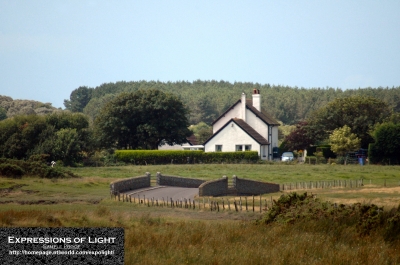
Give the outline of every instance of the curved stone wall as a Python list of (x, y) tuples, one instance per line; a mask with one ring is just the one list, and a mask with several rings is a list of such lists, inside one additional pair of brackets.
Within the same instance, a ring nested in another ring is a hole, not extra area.
[(233, 185), (235, 188), (238, 194), (249, 195), (258, 195), (268, 193), (279, 192), (280, 188), (279, 184), (270, 183), (266, 182), (250, 180), (246, 179), (241, 179), (234, 175), (233, 178)]
[(225, 175), (220, 179), (208, 181), (200, 185), (199, 190), (199, 196), (217, 196), (226, 195), (228, 191), (228, 179)]
[(146, 172), (145, 176), (142, 176), (125, 179), (113, 182), (110, 185), (110, 190), (111, 194), (116, 195), (123, 192), (142, 188), (150, 187), (150, 182), (151, 176), (149, 172)]
[(186, 187), (189, 188), (198, 188), (201, 184), (205, 182), (204, 180), (196, 179), (192, 178), (188, 178), (176, 176), (169, 176), (163, 175), (159, 172), (157, 172), (157, 185), (166, 186)]

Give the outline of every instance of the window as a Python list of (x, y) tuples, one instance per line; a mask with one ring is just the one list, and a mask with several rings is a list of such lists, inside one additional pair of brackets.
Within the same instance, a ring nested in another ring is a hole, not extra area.
[(245, 151), (251, 151), (251, 145), (245, 145)]
[(215, 145), (215, 151), (217, 152), (221, 152), (222, 150), (222, 145)]
[(238, 151), (243, 151), (243, 146), (241, 145), (236, 145), (236, 146), (235, 150)]

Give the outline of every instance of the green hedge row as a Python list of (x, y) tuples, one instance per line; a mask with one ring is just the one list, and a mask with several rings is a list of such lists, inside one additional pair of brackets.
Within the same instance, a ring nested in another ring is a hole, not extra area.
[(239, 163), (243, 162), (250, 163), (255, 163), (260, 160), (257, 151), (235, 152), (215, 152), (193, 151), (165, 150), (116, 150), (115, 155), (116, 159), (127, 163), (138, 164), (176, 164), (199, 163)]

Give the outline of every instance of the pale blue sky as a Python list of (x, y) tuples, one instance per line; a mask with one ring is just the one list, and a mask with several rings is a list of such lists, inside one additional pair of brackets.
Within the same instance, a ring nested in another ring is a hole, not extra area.
[(251, 1), (206, 1), (162, 1), (50, 0), (0, 0), (0, 95), (6, 95), (16, 99), (31, 99), (51, 103), (56, 107), (64, 108), (63, 100), (69, 98), (71, 92), (80, 86), (94, 87), (106, 82), (147, 80), (172, 81), (217, 80), (277, 84), (309, 88), (314, 87), (354, 88), (400, 86), (400, 1), (396, 0), (296, 1)]

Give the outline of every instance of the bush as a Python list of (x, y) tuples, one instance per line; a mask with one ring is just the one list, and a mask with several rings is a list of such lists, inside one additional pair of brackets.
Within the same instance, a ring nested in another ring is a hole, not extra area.
[(35, 161), (37, 159), (32, 159), (33, 161), (27, 161), (11, 159), (7, 159), (1, 158), (0, 161), (0, 174), (4, 176), (15, 177), (19, 177), (28, 175), (29, 176), (36, 176), (44, 178), (57, 178), (74, 177), (78, 177), (70, 172), (64, 170), (64, 169), (57, 167), (50, 167), (45, 162)]
[(317, 146), (316, 149), (317, 152), (322, 152), (323, 157), (326, 159), (332, 158), (336, 158), (336, 157), (335, 153), (331, 150), (331, 145), (319, 145), (321, 146)]
[(373, 204), (362, 204), (358, 203), (351, 205), (337, 204), (333, 204), (329, 202), (324, 202), (311, 195), (304, 193), (305, 194), (290, 193), (281, 196), (267, 212), (262, 219), (257, 221), (265, 224), (278, 223), (293, 224), (297, 222), (311, 221), (315, 221), (317, 225), (312, 228), (321, 230), (319, 231), (340, 231), (344, 234), (353, 229), (357, 232), (359, 236), (367, 236), (377, 232), (383, 235), (386, 242), (393, 242), (400, 239), (400, 205), (396, 210), (395, 208), (390, 211), (384, 211), (383, 207), (379, 207)]
[(303, 163), (310, 164), (314, 164), (312, 165), (321, 164), (327, 164), (328, 160), (323, 157), (319, 157), (319, 158), (315, 156), (309, 156), (307, 155), (306, 159), (305, 157), (305, 162)]
[(0, 174), (4, 176), (11, 177), (21, 177), (25, 173), (23, 169), (20, 167), (16, 165), (10, 164), (6, 163), (8, 164), (0, 164)]
[(180, 151), (172, 150), (174, 151), (154, 150), (117, 150), (115, 153), (115, 157), (120, 161), (136, 164), (171, 164), (169, 163), (177, 164), (200, 163), (239, 163), (243, 162), (252, 163), (256, 163), (259, 159), (258, 153), (254, 151), (238, 152), (208, 152), (206, 153), (202, 151)]
[(50, 155), (46, 154), (38, 154), (34, 155), (31, 155), (28, 160), (29, 161), (35, 161), (44, 163), (48, 161), (50, 157)]

